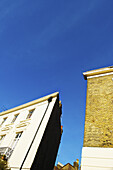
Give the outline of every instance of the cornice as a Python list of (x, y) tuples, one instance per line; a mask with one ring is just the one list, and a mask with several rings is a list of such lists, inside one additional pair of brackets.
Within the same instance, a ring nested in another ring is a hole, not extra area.
[(18, 111), (19, 110), (33, 105), (36, 104), (43, 102), (47, 100), (51, 97), (53, 97), (53, 98), (58, 96), (59, 94), (59, 92), (55, 92), (57, 93), (54, 93), (44, 97), (38, 99), (27, 103), (16, 107), (5, 111), (0, 113), (0, 116), (3, 115), (16, 111)]
[(109, 67), (103, 68), (89, 71), (83, 73), (84, 79), (86, 80), (89, 78), (87, 77), (99, 76), (107, 74), (111, 74), (113, 71), (113, 66), (111, 66)]

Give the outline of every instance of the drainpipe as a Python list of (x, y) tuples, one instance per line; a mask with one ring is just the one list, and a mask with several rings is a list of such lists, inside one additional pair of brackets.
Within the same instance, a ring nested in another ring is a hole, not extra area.
[(48, 100), (48, 104), (43, 116), (39, 125), (34, 136), (32, 141), (27, 152), (21, 165), (20, 170), (22, 170), (22, 168), (28, 155), (30, 150), (32, 146), (34, 141), (39, 129), (44, 118), (50, 103), (51, 102), (53, 97), (50, 97)]

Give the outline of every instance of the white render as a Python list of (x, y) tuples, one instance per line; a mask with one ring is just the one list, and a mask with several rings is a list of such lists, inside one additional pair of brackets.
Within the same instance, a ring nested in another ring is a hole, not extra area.
[(92, 147), (83, 147), (82, 152), (81, 166), (81, 170), (113, 170), (113, 148), (108, 148)]
[[(22, 167), (22, 169), (30, 170), (30, 168), (34, 159), (39, 146), (41, 141), (48, 122), (54, 106), (55, 102), (56, 102), (58, 93), (53, 93), (55, 94), (50, 95), (45, 98), (43, 98), (39, 101), (29, 103), (17, 108), (18, 109), (14, 109), (0, 113), (0, 124), (2, 123), (3, 119), (7, 117), (6, 121), (0, 126), (0, 136), (2, 136), (7, 135), (0, 142), (0, 151), (4, 149), (5, 148), (10, 148), (14, 150), (8, 160), (9, 167), (11, 167), (11, 170), (19, 170), (26, 155), (28, 151), (29, 150), (29, 153), (26, 158)], [(19, 132), (23, 132), (16, 145), (14, 149), (12, 147), (12, 143), (16, 140), (15, 137)], [(34, 111), (31, 117), (27, 119), (26, 120), (28, 113), (29, 115), (29, 111), (33, 110), (34, 108)], [(14, 122), (15, 123), (11, 123), (13, 119), (16, 114), (19, 114), (17, 118)], [(48, 106), (48, 98), (51, 97), (52, 95), (52, 101), (51, 101)], [(4, 154), (8, 153), (6, 149)], [(29, 148), (32, 142), (32, 145), (30, 149), (30, 151)], [(36, 132), (38, 128), (38, 133), (36, 133)], [(33, 142), (34, 135), (35, 137), (34, 141)]]

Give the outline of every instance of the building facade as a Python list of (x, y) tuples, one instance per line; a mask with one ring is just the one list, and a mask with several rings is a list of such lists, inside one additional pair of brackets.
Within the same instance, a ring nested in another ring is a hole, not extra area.
[(110, 67), (104, 68), (83, 73), (84, 77), (87, 81), (87, 87), (86, 108), (85, 125), (84, 134), (84, 142), (82, 151), (81, 170), (112, 170), (113, 168), (113, 68), (112, 66)]
[(33, 170), (37, 169), (46, 170), (48, 166), (49, 170), (53, 169), (57, 153), (61, 137), (61, 124), (60, 119), (62, 111), (61, 107), (61, 103), (59, 101), (59, 93), (55, 93), (50, 95), (33, 101), (17, 107), (0, 113), (0, 154), (5, 155), (8, 161), (8, 164), (11, 169), (12, 170)]

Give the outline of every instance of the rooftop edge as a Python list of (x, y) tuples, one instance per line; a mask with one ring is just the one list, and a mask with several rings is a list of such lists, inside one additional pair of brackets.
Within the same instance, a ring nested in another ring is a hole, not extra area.
[(59, 92), (55, 92), (55, 93), (48, 95), (38, 99), (32, 101), (21, 105), (8, 110), (4, 111), (0, 113), (0, 116), (6, 114), (19, 110), (27, 107), (32, 105), (40, 103), (47, 100), (51, 97), (57, 97), (59, 94)]
[(113, 66), (111, 66), (107, 67), (98, 69), (85, 72), (83, 72), (84, 79), (87, 80), (87, 77), (91, 76), (95, 76), (96, 75), (109, 73), (113, 72)]

